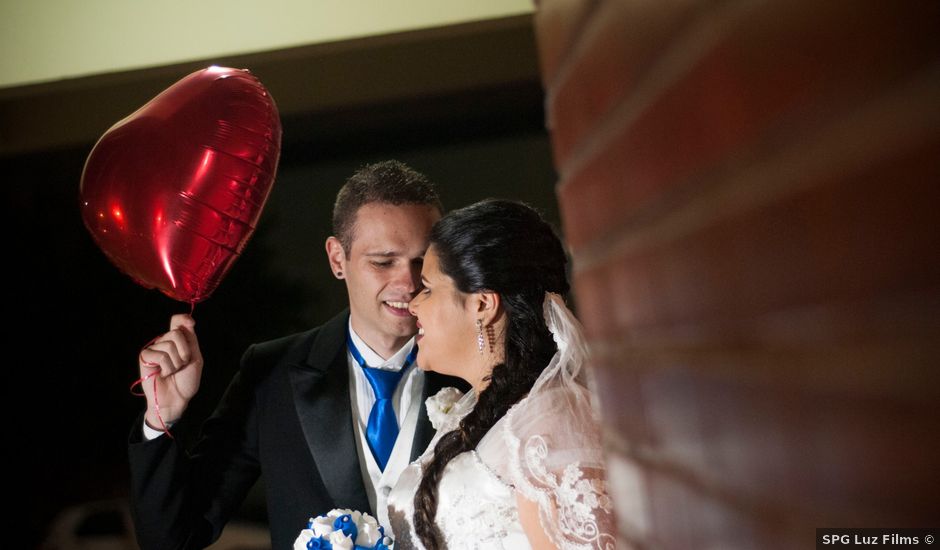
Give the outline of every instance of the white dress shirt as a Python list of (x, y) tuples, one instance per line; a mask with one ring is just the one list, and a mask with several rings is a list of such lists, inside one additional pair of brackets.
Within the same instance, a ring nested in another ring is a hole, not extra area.
[[(353, 426), (356, 433), (358, 457), (364, 483), (370, 504), (376, 512), (380, 525), (389, 526), (386, 504), (387, 496), (410, 461), (413, 441), (420, 409), (424, 382), (424, 373), (414, 364), (409, 367), (396, 388), (392, 401), (393, 407), (400, 431), (384, 471), (380, 469), (369, 447), (366, 435), (368, 419), (375, 401), (374, 393), (368, 379), (351, 353), (347, 351), (347, 360), (350, 370), (350, 395), (352, 403)], [(414, 337), (387, 360), (383, 359), (361, 340), (350, 324), (350, 332), (353, 342), (369, 367), (395, 371), (401, 370), (405, 360), (414, 347)]]
[[(399, 383), (393, 396), (392, 403), (400, 431), (384, 471), (380, 469), (370, 449), (366, 435), (368, 419), (375, 401), (375, 396), (369, 381), (348, 349), (346, 354), (349, 371), (349, 390), (353, 423), (357, 444), (358, 459), (367, 495), (381, 525), (389, 526), (386, 505), (387, 496), (410, 461), (413, 440), (420, 411), (424, 380), (424, 372), (412, 364)], [(353, 342), (369, 367), (395, 371), (400, 370), (414, 346), (414, 337), (386, 361), (364, 342), (353, 329), (350, 320), (349, 330)], [(164, 434), (162, 430), (153, 429), (143, 422), (144, 439), (151, 440)], [(346, 507), (345, 503), (336, 503), (340, 507)]]

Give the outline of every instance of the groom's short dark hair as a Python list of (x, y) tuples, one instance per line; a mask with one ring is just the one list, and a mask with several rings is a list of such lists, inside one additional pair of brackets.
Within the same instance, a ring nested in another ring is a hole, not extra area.
[(355, 172), (345, 183), (338, 193), (333, 211), (333, 233), (339, 240), (347, 254), (350, 252), (357, 212), (362, 206), (372, 203), (381, 203), (395, 205), (409, 204), (428, 205), (437, 208), (443, 215), (443, 206), (432, 182), (423, 174), (397, 160), (389, 160), (364, 166)]

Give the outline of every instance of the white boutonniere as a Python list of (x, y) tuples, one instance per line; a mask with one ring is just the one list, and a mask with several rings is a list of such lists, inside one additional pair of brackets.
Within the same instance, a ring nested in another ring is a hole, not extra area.
[(427, 413), (432, 426), (436, 430), (440, 430), (451, 418), (455, 417), (458, 411), (455, 406), (461, 399), (464, 395), (460, 390), (452, 387), (446, 387), (437, 392), (434, 396), (429, 397), (426, 401)]

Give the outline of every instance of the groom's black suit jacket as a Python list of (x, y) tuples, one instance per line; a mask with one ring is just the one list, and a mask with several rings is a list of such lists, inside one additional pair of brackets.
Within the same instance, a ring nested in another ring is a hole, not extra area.
[[(189, 454), (167, 436), (144, 442), (141, 432), (142, 415), (132, 429), (129, 444), (132, 487), (132, 503), (139, 545), (144, 549), (203, 548), (216, 539), (259, 475), (264, 475), (273, 548), (290, 548), (308, 518), (339, 507), (370, 511), (358, 458), (352, 418), (346, 345), (347, 310), (314, 330), (251, 346), (217, 409), (202, 427), (202, 436)], [(424, 450), (435, 433), (422, 406), (413, 443), (412, 461)], [(422, 401), (445, 386), (467, 387), (460, 380), (427, 372)]]

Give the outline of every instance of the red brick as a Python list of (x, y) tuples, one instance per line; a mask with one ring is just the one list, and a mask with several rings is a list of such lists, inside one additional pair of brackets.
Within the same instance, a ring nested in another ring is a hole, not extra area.
[(641, 395), (641, 382), (639, 371), (624, 368), (619, 361), (599, 357), (593, 360), (589, 368), (596, 382), (594, 387), (601, 409), (604, 413), (603, 420), (607, 431), (615, 433), (622, 439), (633, 445), (648, 445), (650, 436), (645, 415), (646, 406)]
[(823, 392), (795, 391), (770, 385), (750, 384), (700, 368), (693, 363), (647, 370), (641, 375), (649, 425), (654, 441), (660, 442), (651, 459), (688, 485), (712, 493), (740, 508), (763, 504), (804, 518), (833, 517), (848, 522), (872, 521), (877, 516), (892, 524), (930, 520), (929, 513), (938, 511), (936, 498), (919, 490), (924, 484), (935, 485), (940, 478), (934, 467), (940, 460), (940, 447), (932, 436), (938, 411), (936, 402), (905, 403), (891, 398), (860, 398)]
[[(796, 143), (814, 130), (844, 115), (916, 73), (939, 57), (940, 45), (930, 13), (940, 10), (940, 4), (870, 3), (812, 5), (769, 2), (744, 17), (680, 79), (672, 84), (633, 120), (620, 120), (609, 112), (614, 95), (628, 102), (630, 98), (619, 91), (626, 85), (616, 82), (634, 69), (628, 56), (619, 61), (621, 70), (612, 70), (611, 52), (585, 52), (585, 75), (572, 76), (551, 103), (556, 161), (564, 177), (558, 192), (570, 245), (576, 250), (580, 245), (628, 222), (642, 210), (678, 195), (749, 151), (772, 149), (789, 142)], [(612, 139), (584, 166), (568, 164), (572, 148), (578, 146), (608, 118)]]
[[(645, 494), (620, 497), (635, 514), (638, 508), (643, 518), (623, 518), (650, 541), (671, 548), (726, 547), (753, 547), (753, 540), (776, 540), (821, 525), (868, 526), (881, 523), (902, 526), (928, 524), (940, 509), (936, 498), (922, 488), (935, 486), (940, 479), (934, 466), (940, 461), (940, 447), (933, 436), (938, 409), (936, 402), (915, 404), (879, 399), (860, 399), (821, 392), (792, 392), (765, 385), (748, 385), (692, 364), (666, 368), (646, 368), (623, 365), (638, 370), (653, 437), (651, 448), (631, 441), (626, 451), (614, 451), (608, 459), (616, 469), (618, 461), (628, 461), (643, 479), (636, 484)], [(643, 525), (651, 525), (653, 533), (644, 532)]]
[(789, 308), (914, 293), (935, 286), (940, 278), (940, 233), (937, 229), (935, 205), (940, 204), (940, 155), (940, 131), (933, 138), (878, 164), (837, 173), (778, 200), (746, 212), (717, 216), (713, 223), (670, 241), (632, 250), (592, 269), (576, 271), (575, 284), (581, 318), (592, 336), (652, 327), (677, 326), (750, 319)]
[(935, 216), (940, 193), (940, 123), (930, 93), (938, 84), (940, 4), (933, 2), (795, 2), (699, 4), (693, 8), (655, 3), (608, 2), (596, 7), (581, 30), (539, 28), (543, 54), (555, 64), (546, 78), (555, 160), (563, 179), (558, 191), (569, 244), (573, 250), (579, 314), (587, 330), (609, 446), (612, 477), (626, 542), (640, 548), (785, 548), (806, 546), (817, 526), (925, 525), (938, 516), (940, 501), (926, 488), (939, 484), (940, 445), (935, 440), (938, 399), (936, 358), (940, 352), (940, 233)]
[(755, 521), (754, 514), (733, 507), (708, 492), (690, 485), (670, 472), (647, 466), (646, 486), (649, 492), (649, 511), (654, 529), (645, 541), (649, 547), (669, 549), (716, 548), (754, 548), (768, 549), (788, 547), (779, 537), (761, 537), (775, 531), (770, 521)]
[(549, 87), (559, 66), (573, 46), (572, 42), (576, 37), (592, 11), (598, 4), (597, 0), (545, 0), (538, 3), (534, 21), (542, 79), (545, 86)]
[(695, 11), (694, 3), (684, 0), (669, 2), (604, 2), (594, 11), (568, 56), (569, 65), (547, 82), (547, 114), (552, 128), (556, 163), (563, 166), (571, 149), (580, 138), (591, 129), (601, 116), (608, 112), (643, 79), (646, 70), (664, 50), (672, 38), (688, 23)]

